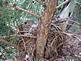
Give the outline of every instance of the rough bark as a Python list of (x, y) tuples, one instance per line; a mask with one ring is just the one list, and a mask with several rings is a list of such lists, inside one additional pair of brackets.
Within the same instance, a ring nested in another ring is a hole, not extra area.
[(41, 18), (41, 23), (38, 30), (40, 30), (38, 32), (37, 39), (37, 43), (36, 41), (37, 47), (36, 53), (37, 51), (36, 56), (39, 58), (43, 58), (44, 54), (44, 47), (46, 44), (47, 37), (48, 31), (48, 24), (51, 20), (54, 14), (56, 9), (55, 10), (56, 6), (56, 0), (50, 0), (48, 3), (47, 7), (44, 12)]

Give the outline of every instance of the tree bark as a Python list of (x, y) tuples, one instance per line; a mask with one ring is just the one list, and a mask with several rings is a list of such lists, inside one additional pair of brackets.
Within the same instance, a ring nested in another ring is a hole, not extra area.
[[(44, 54), (44, 48), (46, 44), (48, 32), (48, 23), (52, 21), (51, 20), (56, 10), (56, 5), (57, 1), (56, 3), (57, 0), (50, 0), (48, 3), (47, 7), (44, 12), (41, 18), (41, 23), (38, 30), (39, 30), (38, 33), (37, 37), (37, 41), (36, 44), (37, 44), (36, 57), (41, 58), (43, 58)], [(47, 4), (47, 3), (46, 2), (46, 4)]]

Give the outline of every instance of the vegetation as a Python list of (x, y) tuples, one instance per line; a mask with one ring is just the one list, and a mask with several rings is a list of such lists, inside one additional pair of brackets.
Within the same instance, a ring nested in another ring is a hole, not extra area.
[[(58, 61), (61, 61), (62, 58), (59, 60), (59, 56), (66, 58), (68, 58), (65, 56), (71, 56), (71, 54), (73, 54), (72, 57), (76, 57), (75, 54), (79, 58), (77, 54), (80, 53), (81, 53), (79, 50), (81, 49), (75, 46), (81, 46), (80, 42), (81, 40), (81, 1), (79, 0), (0, 0), (0, 61), (9, 60), (9, 61), (13, 60), (14, 61), (19, 60), (23, 61), (28, 59), (30, 61), (35, 61), (41, 59), (41, 61), (44, 60), (53, 61), (57, 59), (58, 59)], [(74, 50), (70, 49), (69, 52), (64, 48), (69, 46), (68, 45), (68, 43), (70, 47), (72, 47), (78, 51), (76, 52), (73, 52)], [(71, 43), (73, 42), (73, 39), (75, 43)], [(63, 56), (62, 53), (65, 54)], [(48, 46), (50, 45), (51, 47)], [(63, 52), (61, 53), (58, 52)], [(72, 51), (73, 53), (71, 53)]]

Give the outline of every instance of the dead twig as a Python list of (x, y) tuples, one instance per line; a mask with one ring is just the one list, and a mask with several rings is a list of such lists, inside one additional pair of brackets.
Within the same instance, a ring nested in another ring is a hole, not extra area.
[(81, 41), (81, 39), (80, 38), (75, 35), (77, 34), (73, 34), (64, 32), (63, 33), (70, 37), (74, 37), (78, 40)]
[(4, 36), (0, 36), (0, 38), (3, 38), (4, 39), (8, 37), (14, 37), (14, 36), (18, 37), (22, 37), (33, 38), (37, 38), (37, 37), (30, 34), (23, 35), (19, 35), (13, 34), (15, 35)]
[(26, 53), (26, 44), (23, 38), (22, 37), (23, 45)]

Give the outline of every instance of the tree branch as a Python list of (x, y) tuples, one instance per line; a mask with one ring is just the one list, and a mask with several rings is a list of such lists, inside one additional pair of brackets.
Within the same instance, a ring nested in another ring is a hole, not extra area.
[(14, 3), (13, 6), (16, 10), (24, 11), (22, 12), (28, 13), (34, 16), (40, 17), (41, 16), (37, 15), (37, 13), (35, 13), (31, 10), (27, 10), (15, 5)]

